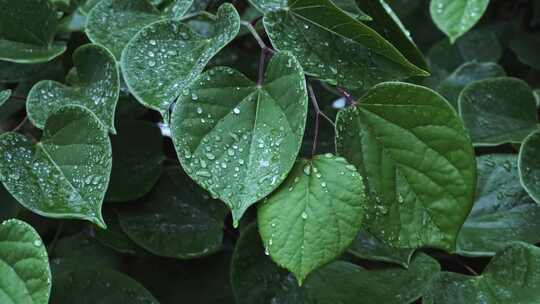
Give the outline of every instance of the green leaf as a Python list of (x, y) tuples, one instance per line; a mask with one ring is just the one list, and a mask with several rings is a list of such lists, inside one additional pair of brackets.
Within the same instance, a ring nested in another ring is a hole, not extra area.
[(219, 8), (215, 23), (215, 32), (208, 36), (202, 36), (194, 31), (186, 24), (178, 21), (168, 20), (155, 22), (142, 30), (129, 42), (123, 53), (121, 63), (125, 80), (132, 94), (145, 106), (158, 111), (168, 120), (170, 106), (187, 86), (197, 78), (211, 58), (230, 42), (239, 33), (240, 21), (238, 13), (231, 4), (226, 3)]
[(130, 255), (145, 256), (149, 255), (147, 251), (143, 249), (130, 239), (126, 233), (122, 230), (117, 214), (114, 212), (106, 212), (106, 208), (103, 213), (105, 222), (107, 223), (107, 229), (96, 229), (95, 232), (96, 239), (102, 244), (120, 253)]
[(537, 128), (536, 102), (531, 88), (523, 80), (507, 77), (502, 77), (491, 79), (481, 80), (468, 85), (459, 96), (459, 112), (470, 134), (475, 146), (492, 146), (507, 143), (520, 143), (529, 133)]
[(7, 0), (0, 0), (0, 60), (21, 63), (36, 63), (49, 61), (62, 54), (67, 49), (64, 43), (53, 43), (53, 39), (56, 32), (57, 20), (57, 16), (54, 7), (50, 1), (38, 0), (19, 0), (15, 1)]
[(469, 32), (457, 40), (455, 47), (457, 47), (464, 61), (494, 62), (498, 62), (502, 56), (503, 50), (497, 36), (494, 32), (492, 28), (482, 28), (476, 29)]
[(77, 78), (77, 82), (70, 87), (55, 81), (47, 80), (38, 82), (29, 93), (27, 100), (27, 107), (28, 117), (36, 127), (43, 129), (46, 121), (49, 116), (65, 105), (80, 105), (90, 110), (98, 117), (100, 122), (113, 133), (116, 133), (114, 125), (114, 115), (119, 95), (120, 85), (119, 71), (113, 56), (104, 48), (98, 45), (88, 44), (77, 49), (73, 55)]
[(348, 250), (349, 253), (359, 258), (364, 259), (385, 262), (398, 264), (407, 268), (415, 249), (399, 248), (395, 248), (387, 244), (368, 231), (362, 230), (357, 236), (351, 245)]
[(495, 303), (509, 303), (532, 304), (540, 302), (540, 294), (537, 287), (540, 283), (540, 249), (532, 245), (521, 243), (514, 243), (497, 253), (480, 276), (473, 277), (455, 273), (444, 272), (434, 281), (424, 297), (424, 303), (429, 304)]
[(111, 138), (113, 157), (113, 164), (111, 178), (105, 201), (124, 202), (137, 199), (148, 193), (157, 181), (161, 173), (162, 163), (165, 158), (163, 151), (163, 138), (160, 130), (157, 125), (146, 121), (124, 121), (119, 124), (119, 130), (118, 135)]
[(223, 228), (226, 209), (224, 205), (212, 200), (177, 167), (171, 167), (166, 170), (150, 196), (144, 199), (144, 203), (118, 210), (119, 222), (125, 233), (137, 244), (152, 253), (160, 256), (186, 259), (205, 256), (215, 252), (220, 249), (223, 237)]
[(458, 103), (459, 95), (467, 85), (473, 82), (486, 79), (506, 76), (506, 72), (502, 67), (495, 63), (485, 62), (487, 63), (475, 62), (467, 62), (462, 65), (438, 85), (437, 91), (446, 98), (455, 109), (458, 109)]
[(78, 3), (79, 7), (79, 11), (80, 10), (82, 14), (87, 15), (96, 5), (102, 1), (103, 0), (73, 0)]
[(1, 90), (0, 93), (0, 107), (10, 98), (11, 94), (11, 90), (7, 89), (9, 90)]
[(379, 303), (390, 304), (399, 304), (410, 303), (421, 297), (432, 281), (440, 271), (440, 267), (436, 260), (425, 254), (419, 253), (414, 258), (408, 269), (404, 269), (399, 267), (373, 270), (368, 270), (356, 265), (346, 262), (340, 261), (329, 264), (309, 277), (305, 284), (307, 292), (307, 303), (317, 304), (322, 303), (365, 304)]
[(535, 89), (533, 92), (534, 95), (536, 100), (537, 107), (540, 107), (540, 89)]
[(357, 167), (366, 180), (366, 187), (376, 204), (370, 212), (367, 224), (370, 232), (380, 239), (395, 247), (406, 248), (415, 248), (430, 246), (450, 251), (455, 249), (455, 239), (472, 206), (476, 179), (474, 152), (463, 125), (450, 105), (439, 95), (427, 88), (403, 83), (385, 83), (374, 87), (360, 98), (361, 103), (356, 107), (347, 108), (339, 112), (336, 123), (336, 145), (338, 153), (346, 158)]
[(355, 0), (333, 0), (333, 2), (337, 7), (351, 15), (354, 18), (360, 21), (371, 21), (374, 19), (373, 18), (360, 9)]
[(416, 75), (427, 76), (427, 72), (413, 64), (389, 42), (376, 32), (337, 7), (330, 0), (317, 0), (281, 1), (280, 10), (270, 4), (276, 1), (266, 0), (251, 0), (265, 12), (264, 25), (273, 46), (278, 50), (292, 52), (301, 63), (306, 73), (332, 84), (337, 84), (350, 89), (358, 88), (363, 89), (385, 80), (401, 79)]
[(509, 154), (496, 154), (477, 157), (478, 178), (475, 203), (471, 212), (460, 232), (458, 239), (458, 254), (468, 256), (491, 256), (513, 241), (521, 241), (535, 244), (540, 240), (540, 207), (533, 201), (522, 187), (519, 181), (517, 163), (517, 156)]
[(100, 269), (79, 269), (74, 271), (64, 272), (54, 277), (53, 288), (51, 296), (51, 303), (60, 304), (72, 304), (75, 298), (82, 304), (90, 303), (111, 304), (158, 304), (158, 301), (140, 284), (131, 278), (121, 273), (112, 270)]
[(308, 274), (319, 267), (333, 260), (348, 247), (355, 238), (361, 226), (368, 203), (361, 177), (354, 166), (348, 164), (345, 159), (329, 154), (323, 156), (316, 156), (312, 160), (302, 159), (297, 162), (284, 182), (258, 209), (258, 222), (259, 230), (267, 251), (274, 261), (294, 273), (300, 285), (304, 281)]
[(521, 183), (530, 196), (540, 205), (540, 134), (540, 130), (536, 130), (525, 139), (520, 149), (519, 156), (519, 174)]
[(519, 60), (523, 63), (532, 67), (537, 70), (540, 70), (540, 60), (537, 55), (538, 50), (540, 46), (540, 39), (536, 33), (529, 33), (519, 32), (510, 43), (510, 47), (514, 52), (517, 56)]
[(92, 9), (88, 15), (88, 20), (86, 26), (86, 33), (91, 41), (104, 46), (112, 52), (117, 59), (120, 59), (123, 50), (127, 44), (141, 29), (150, 24), (157, 21), (172, 18), (176, 20), (183, 16), (192, 4), (192, 0), (176, 0), (162, 12), (155, 7), (147, 0), (105, 0), (100, 2)]
[(101, 214), (101, 207), (109, 179), (112, 156), (110, 143), (106, 131), (99, 122), (96, 116), (86, 109), (79, 106), (67, 106), (62, 108), (47, 120), (41, 141), (34, 145), (29, 139), (17, 133), (5, 133), (0, 136), (0, 177), (5, 187), (24, 207), (40, 215), (53, 218), (68, 218), (89, 220), (101, 227), (105, 227)]
[(224, 67), (212, 69), (204, 74), (187, 89), (178, 101), (173, 114), (171, 130), (173, 139), (178, 156), (183, 167), (192, 178), (215, 197), (223, 200), (232, 211), (235, 226), (248, 207), (265, 197), (279, 186), (293, 166), (299, 151), (304, 132), (307, 110), (307, 94), (303, 71), (296, 59), (288, 53), (281, 53), (274, 56), (268, 66), (264, 85), (258, 85), (233, 69)]
[(430, 12), (433, 20), (439, 29), (445, 33), (450, 39), (452, 43), (458, 38), (470, 30), (481, 18), (489, 5), (490, 0), (431, 0), (430, 5)]
[(5, 304), (48, 304), (51, 287), (51, 274), (48, 261), (47, 251), (38, 233), (29, 225), (24, 222), (14, 219), (3, 221), (0, 228), (0, 303)]

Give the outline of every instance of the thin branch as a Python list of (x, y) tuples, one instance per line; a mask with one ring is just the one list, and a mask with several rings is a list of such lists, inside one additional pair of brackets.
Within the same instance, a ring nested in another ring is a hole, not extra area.
[(335, 123), (323, 112), (321, 111), (319, 106), (317, 100), (316, 96), (312, 87), (309, 83), (307, 87), (308, 88), (309, 96), (316, 113), (315, 114), (315, 126), (313, 142), (312, 147), (312, 158), (316, 153), (317, 145), (319, 133), (320, 123), (320, 118), (321, 116), (327, 120), (333, 127), (335, 127)]
[(262, 48), (261, 51), (260, 60), (259, 58), (258, 76), (258, 80), (257, 85), (262, 85), (264, 81), (265, 66), (267, 54), (268, 54), (268, 50), (266, 48)]
[(456, 255), (455, 261), (463, 267), (472, 274), (476, 276), (480, 275), (477, 272), (464, 262), (458, 257)]
[(10, 131), (15, 132), (16, 132), (20, 130), (28, 120), (28, 116), (24, 116), (26, 117), (15, 127)]
[(260, 48), (264, 50), (266, 50), (270, 53), (275, 53), (275, 50), (268, 46), (266, 44), (254, 27), (250, 22), (245, 21), (241, 21), (241, 25), (245, 26), (257, 42), (258, 43)]
[(10, 95), (10, 98), (20, 100), (26, 101), (27, 97), (21, 96), (12, 95), (11, 97)]
[(347, 101), (351, 106), (356, 106), (357, 102), (358, 101), (354, 100), (353, 96), (343, 88), (338, 86), (339, 87), (336, 87), (338, 91)]
[(49, 245), (49, 256), (54, 256), (54, 253), (57, 242), (61, 234), (63, 229), (64, 223), (63, 221), (60, 221), (59, 225), (56, 231), (53, 239)]

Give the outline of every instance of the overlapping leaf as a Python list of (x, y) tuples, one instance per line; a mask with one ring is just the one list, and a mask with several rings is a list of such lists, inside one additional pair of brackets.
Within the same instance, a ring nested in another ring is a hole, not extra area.
[(290, 51), (296, 56), (307, 73), (323, 80), (352, 89), (358, 88), (364, 89), (382, 81), (401, 79), (417, 75), (429, 75), (425, 71), (413, 64), (389, 42), (376, 32), (337, 7), (330, 0), (306, 0), (294, 1), (252, 0), (251, 2), (265, 13), (264, 25), (273, 46), (280, 51)]
[(301, 67), (294, 57), (286, 53), (280, 53), (273, 57), (268, 67), (264, 84), (258, 85), (231, 68), (214, 68), (205, 73), (187, 89), (179, 99), (173, 114), (171, 131), (178, 156), (183, 167), (190, 176), (214, 196), (224, 201), (232, 211), (235, 226), (248, 207), (269, 194), (283, 181), (293, 165), (299, 150), (304, 132), (307, 110), (307, 95), (304, 75)]
[(403, 83), (385, 83), (374, 87), (363, 96), (359, 106), (345, 109), (338, 114), (336, 125), (337, 133), (336, 143), (338, 152), (357, 167), (366, 180), (366, 186), (376, 205), (371, 211), (368, 223), (369, 231), (382, 240), (396, 247), (413, 248), (432, 246), (450, 251), (454, 250), (457, 234), (472, 206), (476, 179), (474, 153), (471, 143), (461, 122), (452, 108), (441, 96), (426, 88)]
[(55, 81), (47, 80), (38, 82), (29, 93), (27, 100), (27, 107), (28, 117), (36, 127), (42, 129), (48, 117), (62, 107), (66, 105), (80, 105), (90, 110), (98, 117), (100, 122), (112, 132), (116, 133), (114, 125), (114, 116), (120, 90), (120, 80), (119, 71), (113, 56), (104, 48), (98, 45), (89, 44), (76, 49), (73, 58), (76, 69), (75, 80), (70, 87)]
[(521, 147), (519, 155), (519, 172), (521, 183), (532, 198), (540, 205), (540, 130), (537, 130), (530, 134), (524, 141)]
[(302, 159), (298, 161), (285, 181), (258, 209), (258, 222), (259, 230), (267, 251), (274, 261), (294, 273), (300, 284), (304, 281), (309, 273), (334, 259), (351, 244), (360, 229), (369, 202), (367, 198), (362, 180), (355, 167), (349, 164), (342, 158), (328, 154), (315, 157), (311, 160)]
[(7, 190), (24, 206), (34, 212), (44, 216), (55, 218), (72, 218), (89, 220), (100, 226), (105, 227), (101, 214), (101, 207), (109, 179), (112, 157), (110, 142), (105, 129), (99, 122), (96, 116), (86, 109), (79, 106), (64, 106), (47, 120), (41, 141), (35, 144), (29, 139), (17, 133), (5, 133), (0, 136), (0, 177)]
[(394, 248), (378, 238), (368, 231), (363, 230), (358, 234), (356, 238), (348, 249), (349, 253), (357, 257), (364, 259), (398, 264), (407, 267), (414, 252), (414, 249), (400, 248)]
[(481, 18), (489, 5), (490, 0), (431, 0), (430, 7), (430, 11), (432, 18), (435, 23), (450, 39), (452, 43), (461, 36), (471, 29)]
[(52, 42), (56, 32), (57, 22), (57, 15), (53, 5), (49, 0), (19, 0), (15, 1), (7, 0), (2, 0), (0, 3), (0, 60), (21, 63), (36, 63), (49, 61), (62, 54), (66, 49), (65, 44)]
[(7, 304), (48, 304), (51, 287), (51, 274), (49, 266), (47, 251), (38, 233), (29, 225), (24, 222), (13, 219), (4, 221), (0, 226), (0, 303)]
[(217, 14), (213, 33), (207, 36), (203, 36), (193, 30), (186, 24), (178, 21), (168, 20), (156, 22), (141, 30), (127, 45), (122, 56), (122, 69), (127, 84), (132, 94), (145, 106), (158, 111), (168, 120), (170, 106), (187, 86), (197, 78), (211, 58), (216, 54), (234, 38), (239, 31), (240, 23), (239, 15), (233, 6), (227, 3), (221, 6)]

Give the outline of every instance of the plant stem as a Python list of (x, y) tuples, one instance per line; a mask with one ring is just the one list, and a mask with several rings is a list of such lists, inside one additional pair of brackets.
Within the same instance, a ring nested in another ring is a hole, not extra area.
[(266, 59), (268, 53), (266, 48), (262, 48), (261, 51), (260, 60), (259, 58), (258, 76), (258, 80), (257, 85), (259, 85), (259, 86), (263, 84), (264, 80), (265, 67)]
[(15, 127), (10, 131), (15, 132), (16, 132), (21, 129), (28, 120), (28, 118), (26, 115), (25, 118)]
[(54, 237), (49, 246), (49, 256), (52, 257), (54, 256), (54, 253), (57, 242), (62, 232), (64, 223), (65, 222), (61, 221), (60, 222), (56, 231)]
[(15, 99), (19, 100), (23, 100), (26, 101), (27, 97), (21, 96), (12, 95), (12, 96), (9, 97)]
[(338, 91), (347, 101), (351, 106), (356, 106), (357, 103), (349, 92), (348, 92), (343, 88), (338, 86), (336, 87)]
[(275, 49), (274, 51), (271, 47), (267, 46), (263, 39), (260, 36), (256, 30), (250, 22), (245, 21), (241, 21), (241, 25), (245, 26), (257, 42), (258, 43), (260, 48), (262, 49), (266, 49), (268, 53), (275, 53)]
[(312, 158), (316, 153), (316, 151), (319, 133), (320, 123), (320, 118), (321, 116), (327, 120), (331, 125), (335, 127), (335, 123), (324, 113), (320, 110), (320, 108), (318, 104), (316, 96), (312, 87), (309, 83), (307, 87), (308, 88), (309, 96), (316, 113), (315, 114), (315, 126), (313, 143), (312, 148)]

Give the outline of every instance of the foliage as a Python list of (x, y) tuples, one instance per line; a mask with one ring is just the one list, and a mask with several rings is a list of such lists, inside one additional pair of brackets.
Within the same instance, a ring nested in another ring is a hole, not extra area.
[(84, 303), (199, 303), (278, 304), (539, 303), (540, 249), (535, 244), (540, 242), (540, 55), (540, 4), (532, 1), (445, 0), (0, 0), (0, 304)]

